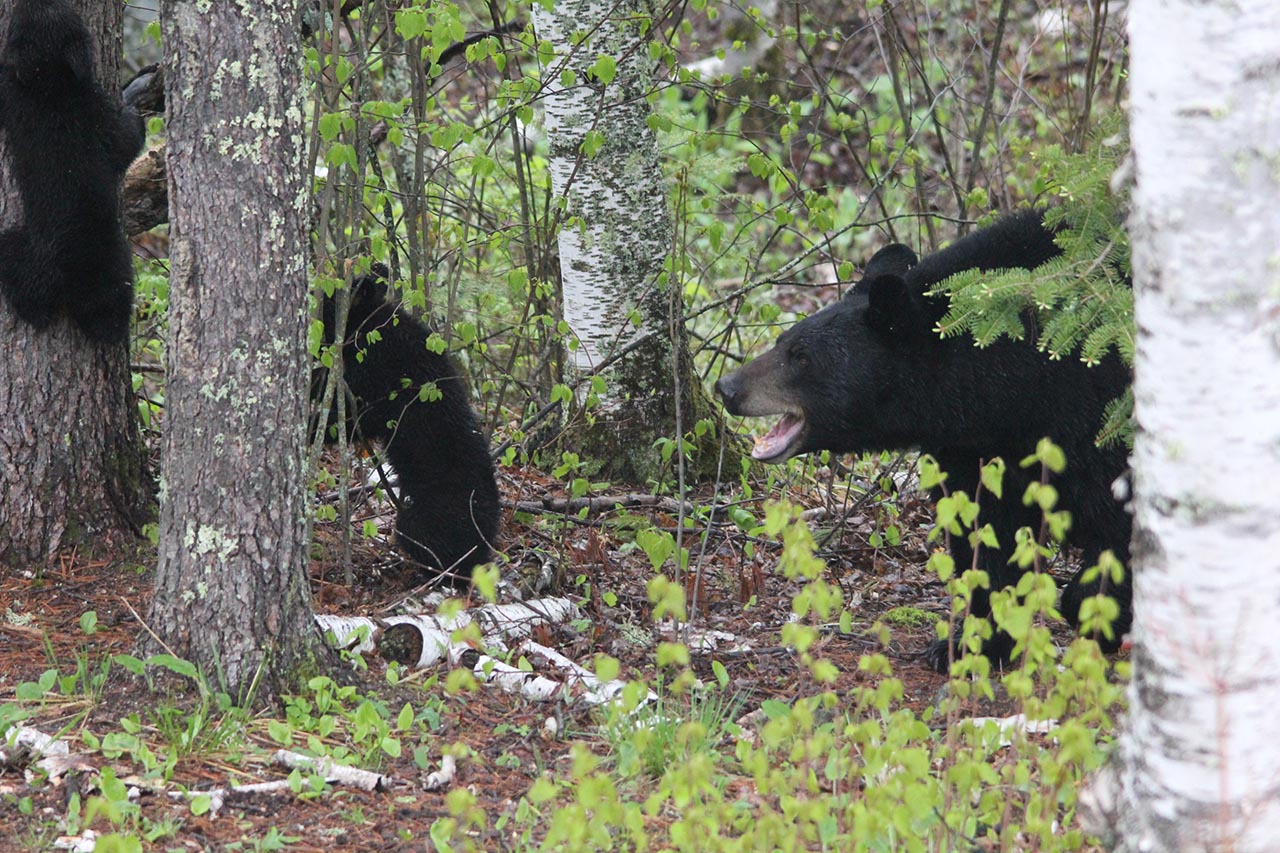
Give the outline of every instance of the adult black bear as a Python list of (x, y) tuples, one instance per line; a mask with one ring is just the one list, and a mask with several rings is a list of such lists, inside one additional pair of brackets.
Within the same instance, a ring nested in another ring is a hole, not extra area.
[(43, 330), (60, 314), (69, 314), (88, 338), (119, 343), (127, 337), (132, 312), (132, 258), (119, 218), (119, 190), (122, 176), (143, 145), (144, 133), (140, 117), (107, 94), (94, 78), (90, 32), (76, 12), (62, 0), (14, 0), (0, 68), (0, 122), (11, 171), (21, 199), (23, 225), (0, 232), (0, 286), (18, 317)]
[[(388, 302), (388, 287), (378, 274), (360, 276), (353, 284), (343, 351), (344, 378), (356, 405), (349, 407), (348, 435), (379, 442), (398, 477), (401, 505), (397, 520), (397, 542), (414, 560), (445, 574), (447, 579), (466, 584), (471, 566), (489, 561), (500, 518), (499, 498), (489, 446), (469, 402), (467, 389), (457, 364), (445, 354), (437, 354), (425, 346), (431, 330), (399, 305)], [(331, 297), (322, 300), (325, 345), (335, 341), (336, 303)], [(326, 377), (321, 370), (312, 385), (313, 400), (320, 402)], [(336, 402), (329, 413), (329, 441), (335, 440)]]
[[(959, 271), (1035, 267), (1061, 253), (1037, 210), (1003, 218), (919, 262), (908, 247), (892, 244), (869, 260), (862, 281), (839, 303), (825, 308), (782, 334), (773, 349), (718, 382), (716, 388), (731, 414), (783, 417), (756, 445), (753, 457), (772, 463), (809, 451), (857, 452), (912, 447), (933, 455), (949, 475), (947, 488), (975, 495), (981, 462), (1000, 456), (1008, 463), (1002, 500), (982, 499), (980, 521), (991, 524), (1001, 547), (982, 549), (977, 564), (988, 573), (994, 590), (1015, 584), (1023, 571), (1008, 562), (1018, 527), (1039, 528), (1039, 510), (1023, 506), (1021, 498), (1032, 475), (1017, 466), (1047, 435), (1065, 451), (1068, 469), (1054, 480), (1061, 508), (1072, 512), (1070, 543), (1083, 551), (1084, 566), (1091, 566), (1108, 547), (1127, 565), (1132, 521), (1111, 493), (1111, 484), (1125, 470), (1127, 453), (1122, 447), (1097, 448), (1094, 441), (1106, 405), (1122, 393), (1131, 376), (1115, 356), (1092, 368), (1075, 359), (1052, 361), (1029, 342), (1004, 338), (981, 350), (967, 337), (941, 339), (933, 328), (947, 308), (947, 298), (925, 296), (933, 286)], [(1098, 589), (1081, 585), (1079, 572), (1063, 594), (1061, 611), (1076, 626), (1081, 600)], [(1118, 640), (1129, 628), (1131, 588), (1127, 581), (1110, 591), (1122, 610), (1114, 628)], [(973, 564), (973, 551), (964, 536), (951, 537), (958, 572)], [(983, 647), (988, 656), (1001, 660), (1011, 651), (1011, 638), (999, 633)], [(928, 648), (926, 660), (945, 673), (951, 648), (941, 641)], [(972, 612), (983, 617), (990, 613), (988, 594), (980, 589), (973, 597)], [(1117, 640), (1103, 644), (1114, 650)]]

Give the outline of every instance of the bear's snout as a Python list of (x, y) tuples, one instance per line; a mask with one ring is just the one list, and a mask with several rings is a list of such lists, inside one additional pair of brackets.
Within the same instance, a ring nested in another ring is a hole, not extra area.
[(742, 382), (738, 371), (720, 378), (714, 385), (714, 390), (723, 402), (726, 409), (730, 414), (739, 415), (737, 400), (742, 390)]

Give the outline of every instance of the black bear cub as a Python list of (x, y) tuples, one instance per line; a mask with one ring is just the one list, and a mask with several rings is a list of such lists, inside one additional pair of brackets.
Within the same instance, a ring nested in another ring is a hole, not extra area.
[[(500, 518), (499, 496), (488, 442), (471, 407), (460, 369), (447, 354), (437, 354), (425, 346), (432, 330), (402, 307), (388, 301), (388, 286), (377, 273), (359, 277), (353, 284), (343, 351), (344, 378), (355, 404), (348, 407), (348, 436), (378, 442), (398, 477), (401, 503), (396, 526), (398, 544), (415, 560), (458, 585), (470, 581), (470, 567), (489, 561)], [(335, 341), (336, 307), (334, 298), (322, 299), (325, 345)], [(312, 382), (313, 401), (320, 402), (327, 376), (321, 369)], [(336, 440), (336, 401), (329, 412), (328, 442)]]
[[(1059, 492), (1058, 508), (1072, 512), (1070, 544), (1082, 550), (1086, 568), (1107, 548), (1127, 565), (1132, 520), (1112, 495), (1111, 483), (1126, 470), (1127, 454), (1123, 447), (1098, 448), (1094, 441), (1106, 405), (1122, 393), (1130, 379), (1129, 371), (1114, 355), (1092, 368), (1075, 359), (1052, 361), (1030, 342), (1004, 338), (981, 350), (966, 335), (942, 340), (933, 328), (947, 310), (947, 299), (924, 294), (952, 274), (972, 269), (1034, 268), (1061, 253), (1038, 211), (1028, 211), (1002, 219), (919, 261), (909, 248), (896, 244), (879, 251), (867, 264), (863, 279), (837, 304), (827, 307), (783, 333), (774, 348), (715, 384), (730, 414), (782, 417), (756, 444), (753, 457), (771, 463), (810, 451), (859, 452), (910, 447), (933, 455), (948, 474), (947, 488), (975, 495), (981, 463), (1000, 455), (1007, 464), (1002, 501), (983, 493), (979, 523), (991, 523), (1000, 547), (981, 549), (977, 564), (989, 574), (993, 590), (1015, 585), (1023, 571), (1009, 561), (1017, 528), (1039, 529), (1040, 512), (1021, 503), (1027, 483), (1040, 472), (1028, 472), (1017, 465), (1047, 435), (1066, 452), (1067, 469), (1052, 481)], [(1097, 583), (1085, 588), (1078, 573), (1063, 593), (1061, 612), (1075, 626), (1083, 597), (1097, 593)], [(1112, 651), (1130, 625), (1131, 587), (1127, 581), (1109, 590), (1121, 606), (1113, 640), (1102, 645)], [(973, 565), (973, 552), (965, 536), (950, 539), (958, 573)], [(998, 632), (984, 647), (984, 653), (999, 661), (1012, 651), (1012, 639)], [(926, 651), (928, 664), (945, 673), (952, 647), (940, 641)], [(990, 615), (989, 594), (979, 589), (971, 605), (976, 616)]]
[(0, 232), (0, 286), (17, 316), (41, 330), (63, 313), (72, 317), (86, 336), (94, 340), (118, 342), (126, 339), (132, 314), (132, 258), (120, 221), (119, 192), (122, 176), (145, 142), (141, 119), (104, 90), (94, 78), (90, 31), (75, 11), (62, 0), (15, 0), (0, 65), (0, 123), (12, 173), (21, 199), (22, 225)]

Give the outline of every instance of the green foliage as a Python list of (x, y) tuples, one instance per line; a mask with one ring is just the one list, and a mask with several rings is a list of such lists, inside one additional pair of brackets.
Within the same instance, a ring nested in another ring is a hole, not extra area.
[[(1123, 225), (1127, 196), (1113, 192), (1111, 184), (1117, 166), (1128, 150), (1126, 129), (1118, 115), (1104, 122), (1090, 137), (1086, 151), (1068, 155), (1059, 144), (1033, 152), (1044, 193), (1058, 200), (1046, 209), (1045, 223), (1054, 230), (1062, 254), (1032, 271), (1015, 269), (998, 272), (965, 271), (949, 278), (935, 290), (950, 295), (950, 308), (937, 327), (944, 337), (970, 333), (980, 347), (989, 345), (1003, 335), (1016, 339), (1033, 337), (1038, 348), (1054, 359), (1074, 358), (1094, 366), (1112, 351), (1131, 366), (1134, 354), (1134, 329), (1129, 242)], [(1100, 443), (1131, 434), (1132, 392), (1112, 403), (1100, 428)]]
[[(285, 719), (268, 721), (268, 735), (285, 748), (304, 748), (309, 754), (330, 757), (342, 763), (376, 768), (388, 758), (398, 758), (404, 751), (404, 737), (426, 734), (427, 728), (438, 726), (439, 712), (435, 708), (417, 713), (408, 704), (395, 709), (381, 701), (361, 694), (354, 685), (340, 686), (326, 676), (317, 676), (308, 682), (309, 693), (287, 697), (285, 701)], [(340, 743), (336, 747), (330, 744), (339, 735)]]
[(135, 306), (138, 322), (135, 327), (138, 332), (133, 345), (131, 388), (137, 400), (139, 421), (144, 430), (158, 432), (157, 418), (162, 414), (165, 399), (163, 377), (164, 330), (169, 300), (168, 270), (155, 261), (135, 261)]
[[(1093, 641), (1077, 639), (1059, 661), (1041, 621), (1052, 614), (1054, 590), (1049, 576), (1032, 571), (1016, 593), (997, 594), (997, 619), (1020, 639), (1017, 664), (997, 680), (982, 657), (960, 664), (943, 701), (919, 715), (903, 706), (904, 689), (882, 654), (864, 654), (857, 666), (871, 678), (847, 694), (822, 693), (790, 703), (764, 700), (750, 732), (730, 724), (722, 692), (691, 693), (674, 711), (669, 691), (645, 709), (613, 708), (602, 730), (612, 759), (606, 762), (584, 747), (574, 746), (572, 766), (562, 775), (538, 778), (515, 810), (514, 825), (524, 840), (519, 849), (614, 850), (664, 849), (698, 851), (757, 849), (933, 850), (974, 848), (1078, 850), (1087, 842), (1072, 822), (1081, 780), (1100, 765), (1123, 693)], [(784, 562), (805, 567), (812, 558), (808, 539), (790, 508), (780, 504), (768, 513), (770, 532), (784, 540)], [(1014, 712), (1007, 720), (968, 721), (975, 700), (1005, 694)], [(433, 832), (437, 845), (472, 849), (457, 824), (439, 822)], [(808, 607), (804, 590), (792, 602), (798, 616)], [(814, 675), (830, 665), (813, 652)], [(1045, 446), (1038, 456), (1053, 461), (1053, 448)], [(958, 521), (961, 533), (972, 526)]]
[[(1002, 334), (1029, 335), (1055, 357), (1095, 361), (1111, 350), (1132, 357), (1128, 250), (1108, 182), (1125, 146), (1121, 127), (1108, 125), (1087, 137), (1094, 105), (1118, 102), (1124, 75), (1094, 67), (1085, 15), (1064, 8), (1062, 30), (1020, 31), (1016, 47), (993, 45), (994, 4), (803, 4), (784, 18), (699, 1), (659, 22), (650, 55), (667, 73), (648, 97), (668, 176), (676, 235), (664, 275), (695, 343), (696, 370), (709, 381), (771, 344), (780, 329), (836, 297), (874, 247), (897, 239), (926, 252), (975, 211), (1054, 195), (1065, 256), (1032, 276), (1012, 274), (946, 282), (954, 304), (941, 329), (989, 343)], [(464, 786), (449, 792), (429, 837), (437, 850), (478, 849), (500, 837), (514, 849), (828, 850), (1081, 849), (1073, 813), (1080, 780), (1104, 759), (1122, 687), (1094, 644), (1080, 639), (1056, 660), (1046, 630), (1054, 593), (1048, 574), (1031, 570), (1017, 590), (995, 596), (995, 618), (1020, 639), (1016, 667), (997, 678), (980, 656), (962, 660), (944, 698), (919, 711), (883, 654), (863, 654), (838, 694), (828, 688), (842, 674), (826, 643), (867, 620), (820, 558), (824, 547), (790, 503), (762, 501), (783, 492), (844, 491), (872, 521), (871, 549), (897, 548), (914, 526), (896, 492), (890, 455), (846, 462), (823, 452), (761, 472), (747, 460), (726, 462), (726, 481), (739, 489), (726, 513), (748, 562), (780, 546), (776, 583), (790, 590), (792, 616), (773, 641), (788, 652), (800, 698), (738, 697), (722, 661), (709, 663), (719, 687), (693, 688), (689, 668), (704, 663), (681, 643), (662, 643), (653, 653), (667, 679), (634, 680), (601, 728), (579, 734), (568, 764), (547, 761), (511, 812), (488, 807)], [(506, 464), (541, 468), (575, 497), (601, 491), (599, 460), (573, 449), (540, 450), (563, 410), (590, 421), (605, 380), (569, 384), (562, 366), (577, 344), (562, 316), (556, 229), (580, 226), (551, 191), (539, 111), (547, 80), (571, 80), (530, 32), (471, 45), (465, 74), (438, 66), (444, 48), (502, 11), (471, 4), (406, 0), (388, 17), (365, 10), (340, 24), (342, 38), (310, 42), (315, 281), (326, 293), (374, 258), (391, 266), (399, 298), (440, 324), (428, 346), (460, 359)], [(132, 673), (150, 691), (175, 682), (195, 693), (116, 720), (77, 721), (79, 745), (92, 756), (165, 780), (201, 758), (242, 766), (281, 745), (365, 766), (434, 767), (453, 722), (442, 688), (476, 687), (470, 672), (428, 675), (387, 668), (395, 700), (317, 677), (273, 716), (247, 718), (184, 660), (103, 656), (87, 644), (74, 662), (56, 662), (0, 708), (0, 727), (100, 696), (108, 674)], [(711, 516), (700, 504), (676, 532), (639, 514), (607, 525), (654, 575), (646, 588), (653, 619), (690, 619), (688, 573), (702, 571)], [(134, 382), (142, 424), (154, 432), (164, 411), (163, 351), (168, 269), (140, 262)], [(651, 485), (663, 492), (681, 487), (675, 469), (703, 439), (730, 440), (717, 422), (686, 414), (683, 430), (653, 437), (652, 452), (666, 467)], [(967, 615), (968, 596), (989, 579), (937, 548), (928, 560), (955, 593), (952, 629), (970, 646), (992, 627)], [(991, 465), (977, 495), (952, 494), (940, 507), (935, 545), (953, 535), (988, 544), (990, 530), (973, 529), (979, 504), (1000, 490), (1000, 466)], [(749, 68), (715, 81), (690, 70), (690, 60), (732, 52), (725, 44), (699, 41), (728, 30), (743, 43), (766, 37), (770, 49)], [(111, 832), (109, 844), (158, 846), (111, 782), (91, 818)], [(1033, 721), (1055, 720), (1051, 737), (966, 722), (988, 697), (1002, 697)], [(594, 52), (590, 86), (615, 86), (625, 70), (624, 58)], [(273, 826), (226, 849), (284, 850), (300, 840)], [(565, 549), (573, 523), (523, 516), (518, 523), (539, 526), (548, 550)], [(1016, 557), (1035, 569), (1056, 547), (1025, 532)], [(1016, 49), (1019, 85), (982, 89), (988, 68), (1004, 68)], [(1103, 630), (1115, 602), (1085, 601), (1081, 618)], [(881, 625), (916, 625), (923, 612), (906, 606), (885, 613)], [(1060, 530), (1050, 489), (1026, 494)], [(83, 828), (87, 811), (76, 794), (67, 810), (67, 832)], [(1104, 439), (1128, 422), (1123, 400), (1112, 407)], [(295, 791), (315, 797), (323, 781), (295, 773)], [(593, 129), (582, 154), (597, 157), (609, 140)], [(649, 682), (665, 683), (653, 708), (639, 708)], [(738, 726), (738, 698), (760, 711)], [(313, 323), (312, 354), (331, 361)], [(474, 758), (514, 769), (513, 754)], [(617, 676), (618, 662), (600, 657), (597, 673)], [(605, 607), (620, 607), (621, 591), (602, 591)], [(921, 484), (944, 481), (923, 462)]]
[(623, 781), (641, 775), (651, 780), (660, 779), (669, 767), (689, 761), (717, 763), (723, 759), (717, 748), (724, 738), (738, 735), (739, 729), (733, 720), (739, 715), (742, 699), (713, 687), (697, 687), (678, 692), (659, 681), (654, 700), (639, 711), (627, 711), (621, 706), (610, 706), (601, 727), (601, 733), (616, 764), (615, 771)]

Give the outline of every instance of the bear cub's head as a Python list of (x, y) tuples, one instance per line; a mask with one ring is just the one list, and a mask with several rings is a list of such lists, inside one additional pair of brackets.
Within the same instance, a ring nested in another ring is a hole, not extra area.
[(26, 94), (62, 98), (91, 91), (94, 87), (92, 42), (89, 31), (76, 11), (62, 0), (19, 0), (14, 4), (2, 60), (3, 69)]

